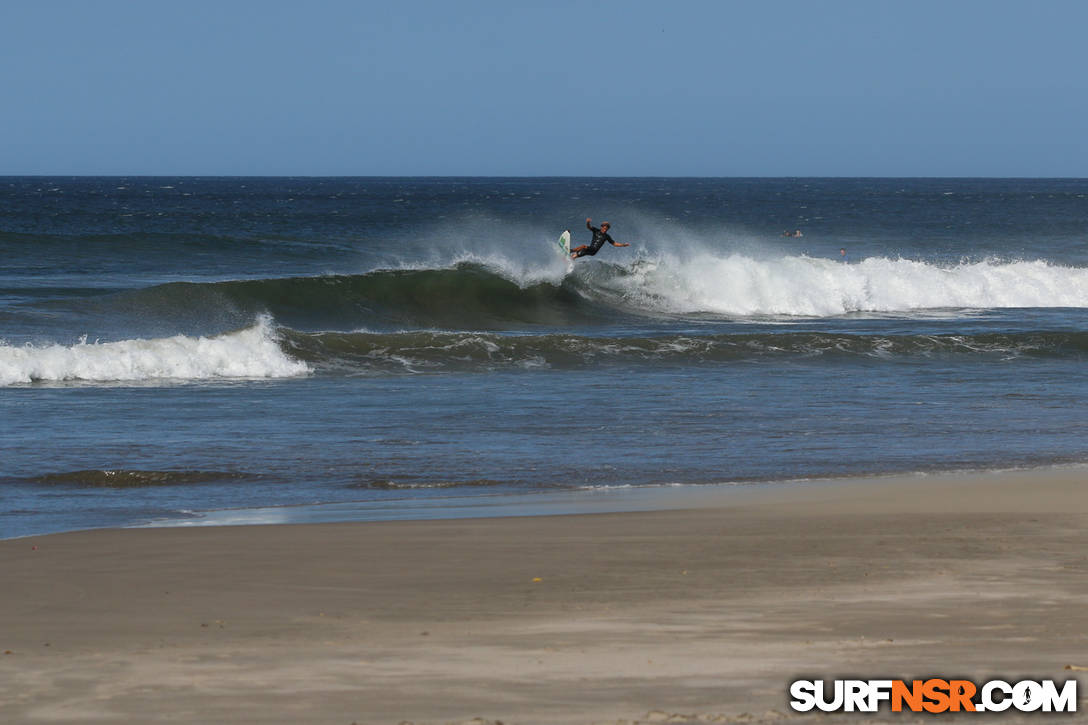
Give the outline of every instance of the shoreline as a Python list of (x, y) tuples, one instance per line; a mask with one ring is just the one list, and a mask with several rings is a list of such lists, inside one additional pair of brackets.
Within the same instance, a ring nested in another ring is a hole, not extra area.
[(0, 531), (0, 542), (71, 533), (123, 529), (189, 528), (337, 523), (369, 523), (387, 521), (426, 521), (661, 511), (747, 502), (765, 492), (801, 490), (810, 488), (923, 484), (934, 479), (960, 484), (994, 477), (1084, 475), (1088, 480), (1088, 460), (1023, 467), (945, 469), (838, 476), (825, 476), (778, 479), (685, 483), (686, 482), (532, 490), (468, 495), (451, 494), (431, 497), (384, 498), (178, 511), (174, 516), (157, 518), (135, 523), (112, 524), (3, 536)]
[[(673, 722), (774, 722), (799, 716), (788, 709), (787, 683), (801, 676), (1024, 678), (1067, 680), (1088, 664), (1088, 471), (1064, 468), (996, 473), (950, 474), (700, 490), (688, 508), (568, 515), (273, 525), (100, 529), (0, 541), (0, 622), (0, 712), (2, 722), (193, 722), (436, 723), (500, 720), (506, 724), (627, 723), (684, 715)], [(885, 722), (886, 714), (829, 716), (827, 722)], [(1004, 713), (1000, 722), (1038, 721), (1039, 715)], [(1077, 710), (1088, 708), (1083, 676)], [(896, 715), (894, 722), (915, 722), (920, 716)]]
[(746, 502), (767, 492), (794, 491), (812, 487), (863, 487), (920, 483), (937, 479), (959, 485), (999, 477), (1082, 475), (1088, 480), (1088, 462), (1051, 464), (1025, 468), (974, 469), (903, 472), (880, 474), (712, 483), (674, 483), (484, 494), (469, 496), (450, 495), (432, 498), (406, 498), (230, 508), (195, 511), (192, 519), (159, 519), (147, 523), (116, 528), (178, 528), (245, 525), (290, 525), (302, 523), (334, 523), (437, 520), (596, 514), (675, 510), (703, 506)]

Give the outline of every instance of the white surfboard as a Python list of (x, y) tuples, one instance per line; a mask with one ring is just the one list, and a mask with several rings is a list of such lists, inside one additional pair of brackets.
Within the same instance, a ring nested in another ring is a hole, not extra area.
[(573, 261), (570, 255), (570, 242), (571, 238), (569, 230), (565, 230), (560, 236), (557, 243), (561, 254), (566, 262), (568, 274), (573, 271)]
[(558, 242), (559, 247), (565, 257), (569, 258), (570, 252), (570, 242), (571, 238), (569, 230), (565, 230), (560, 236)]

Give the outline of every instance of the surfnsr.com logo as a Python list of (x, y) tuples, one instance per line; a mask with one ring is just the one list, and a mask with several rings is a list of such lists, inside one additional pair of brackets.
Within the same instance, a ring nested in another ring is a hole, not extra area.
[(968, 680), (930, 678), (926, 680), (797, 680), (790, 684), (791, 708), (799, 712), (818, 710), (826, 712), (877, 712), (886, 702), (892, 712), (938, 713), (955, 712), (1003, 712), (1011, 709), (1022, 712), (1077, 712), (1077, 680), (1073, 679), (1058, 684), (1051, 680), (1008, 682), (1001, 680), (992, 680), (979, 685)]

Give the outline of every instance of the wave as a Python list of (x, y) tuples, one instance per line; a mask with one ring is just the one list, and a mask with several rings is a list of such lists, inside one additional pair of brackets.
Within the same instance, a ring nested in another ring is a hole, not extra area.
[(1025, 357), (1078, 358), (1088, 355), (1088, 332), (991, 333), (967, 335), (898, 335), (811, 333), (805, 332), (697, 335), (677, 334), (643, 337), (596, 337), (564, 334), (524, 335), (467, 332), (343, 333), (308, 333), (283, 329), (281, 333), (283, 349), (293, 357), (312, 366), (315, 371), (333, 374), (383, 374), (520, 369), (577, 369), (616, 364), (689, 364), (768, 360), (811, 359), (902, 360), (930, 358), (1009, 359)]
[[(1086, 347), (1081, 333), (880, 336), (795, 333), (764, 335), (655, 335), (607, 337), (585, 333), (645, 326), (665, 331), (660, 322), (804, 317), (809, 319), (861, 313), (913, 317), (927, 310), (1088, 307), (1088, 269), (1044, 262), (985, 260), (943, 266), (916, 260), (873, 258), (850, 264), (798, 255), (767, 259), (699, 252), (617, 264), (601, 260), (580, 261), (571, 275), (559, 270), (488, 266), (478, 261), (459, 261), (448, 267), (376, 270), (356, 275), (172, 283), (80, 300), (82, 324), (91, 325), (95, 311), (106, 314), (106, 329), (129, 330), (127, 317), (152, 334), (102, 343), (0, 345), (0, 386), (45, 382), (135, 383), (140, 381), (281, 378), (316, 372), (356, 374), (539, 367), (569, 369), (615, 362), (724, 361), (783, 356), (905, 357), (955, 355), (1011, 357), (1084, 355)], [(214, 336), (198, 336), (210, 328), (235, 330)], [(156, 336), (163, 329), (187, 334)]]
[(512, 481), (502, 481), (491, 479), (455, 480), (414, 480), (410, 481), (387, 479), (367, 479), (346, 485), (346, 488), (353, 489), (391, 491), (403, 491), (425, 489), (438, 489), (488, 487), (511, 485)]
[(1042, 261), (977, 261), (944, 266), (917, 260), (873, 258), (850, 264), (801, 256), (761, 259), (737, 255), (700, 254), (640, 260), (623, 265), (599, 261), (579, 262), (571, 275), (526, 272), (462, 261), (445, 268), (377, 270), (362, 274), (195, 283), (173, 283), (112, 295), (94, 302), (122, 311), (175, 319), (224, 320), (239, 325), (259, 314), (268, 314), (288, 326), (305, 329), (437, 329), (493, 331), (540, 327), (558, 328), (612, 321), (624, 317), (712, 315), (735, 319), (768, 316), (831, 317), (857, 313), (903, 314), (940, 309), (1047, 308), (1088, 307), (1088, 269), (1057, 265)]
[(0, 343), (0, 386), (41, 382), (70, 381), (95, 382), (132, 382), (158, 380), (193, 380), (280, 378), (304, 375), (310, 371), (307, 365), (286, 355), (277, 342), (274, 327), (270, 319), (261, 317), (252, 327), (212, 337), (191, 337), (183, 335), (156, 339), (137, 339), (98, 343), (81, 342), (74, 345), (14, 346)]
[(529, 325), (565, 326), (594, 316), (586, 298), (562, 281), (511, 279), (501, 271), (466, 261), (446, 268), (379, 270), (357, 275), (335, 275), (198, 283), (178, 282), (117, 294), (99, 303), (116, 310), (205, 319), (252, 319), (256, 314), (269, 314), (279, 321), (297, 327), (334, 328), (340, 326), (358, 327), (483, 329), (500, 330)]
[(713, 313), (732, 317), (761, 316), (830, 317), (853, 313), (908, 313), (921, 310), (956, 309), (1088, 307), (1088, 269), (1057, 265), (1042, 261), (976, 261), (944, 266), (918, 260), (871, 258), (851, 264), (797, 255), (763, 260), (736, 254), (725, 256), (701, 253), (681, 258), (667, 258), (635, 264), (600, 281), (600, 286), (636, 306), (664, 313)]

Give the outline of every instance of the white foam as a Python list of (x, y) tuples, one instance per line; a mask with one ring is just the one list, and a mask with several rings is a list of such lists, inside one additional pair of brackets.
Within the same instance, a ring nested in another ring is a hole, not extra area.
[(1088, 269), (1056, 265), (1043, 261), (985, 261), (946, 266), (904, 259), (870, 258), (856, 264), (798, 256), (758, 259), (739, 254), (719, 255), (702, 252), (684, 257), (665, 257), (632, 265), (628, 274), (613, 278), (596, 278), (593, 285), (640, 307), (669, 312), (711, 312), (738, 316), (763, 315), (832, 316), (855, 312), (904, 312), (941, 308), (1088, 307)]
[(292, 377), (307, 374), (311, 369), (304, 363), (290, 358), (277, 345), (271, 320), (264, 318), (250, 328), (213, 337), (191, 337), (182, 335), (157, 339), (137, 339), (99, 343), (82, 342), (75, 345), (13, 346), (0, 344), (0, 386), (50, 381), (129, 382), (163, 379), (170, 380), (248, 379)]

